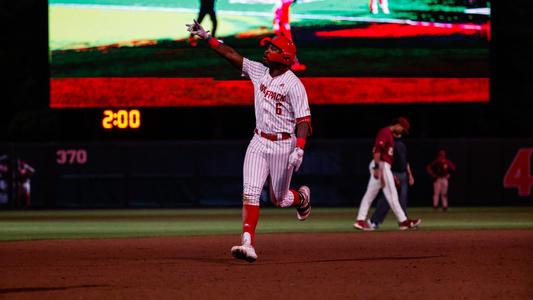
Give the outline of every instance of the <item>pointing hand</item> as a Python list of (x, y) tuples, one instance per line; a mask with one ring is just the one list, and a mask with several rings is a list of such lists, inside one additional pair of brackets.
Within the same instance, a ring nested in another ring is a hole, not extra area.
[(209, 31), (207, 31), (202, 27), (200, 23), (199, 23), (195, 20), (192, 21), (195, 23), (191, 24), (186, 24), (187, 29), (191, 34), (196, 35), (203, 39), (208, 39), (212, 36), (209, 33)]

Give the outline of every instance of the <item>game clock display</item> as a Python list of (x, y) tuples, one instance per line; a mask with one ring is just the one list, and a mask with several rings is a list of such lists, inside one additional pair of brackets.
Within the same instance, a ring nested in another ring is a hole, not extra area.
[(114, 110), (108, 109), (103, 111), (101, 123), (102, 127), (107, 130), (118, 129), (136, 129), (140, 128), (141, 124), (141, 112), (137, 109), (124, 109)]

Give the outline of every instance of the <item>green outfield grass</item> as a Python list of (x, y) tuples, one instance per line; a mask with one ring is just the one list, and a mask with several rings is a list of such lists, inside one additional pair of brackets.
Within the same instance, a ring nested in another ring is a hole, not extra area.
[[(0, 211), (0, 241), (52, 239), (102, 238), (169, 236), (194, 236), (228, 234), (239, 234), (241, 229), (240, 217), (240, 209), (184, 209), (180, 210), (85, 210), (63, 211)], [(413, 208), (409, 210), (411, 216), (423, 218), (423, 222), (420, 230), (480, 230), (503, 229), (533, 229), (533, 207), (471, 207), (467, 208), (453, 208), (445, 213), (427, 208)], [(258, 229), (258, 233), (321, 232), (356, 232), (352, 227), (356, 212), (355, 208), (315, 208), (309, 220), (302, 222), (297, 221), (293, 209), (262, 208)], [(379, 231), (398, 230), (393, 216), (390, 214)]]
[[(139, 1), (117, 0), (49, 0), (49, 33), (51, 50), (72, 49), (91, 47), (142, 40), (174, 40), (189, 37), (184, 25), (198, 16), (199, 1), (175, 0), (143, 0)], [(431, 0), (395, 0), (390, 3), (391, 15), (372, 15), (369, 11), (367, 0), (346, 1), (338, 0), (309, 0), (299, 2), (291, 7), (291, 26), (302, 26), (365, 23), (374, 20), (386, 23), (388, 19), (421, 20), (433, 22), (456, 22), (461, 20), (468, 22), (476, 21), (477, 16), (462, 14), (468, 7), (467, 1), (457, 0), (443, 1), (439, 3)], [(265, 27), (271, 29), (275, 0), (251, 0), (243, 1), (217, 0), (216, 7), (219, 26), (217, 36), (222, 37), (232, 36), (239, 33)], [(207, 28), (211, 28), (211, 21), (208, 16), (204, 24)], [(489, 0), (486, 7), (490, 7)]]

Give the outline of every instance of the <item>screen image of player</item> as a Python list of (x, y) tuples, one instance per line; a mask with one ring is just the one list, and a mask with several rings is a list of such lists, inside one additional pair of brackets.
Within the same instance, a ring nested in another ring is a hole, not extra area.
[[(293, 70), (305, 85), (311, 105), (398, 103), (489, 103), (490, 0), (393, 0), (383, 1), (351, 0), (215, 0), (211, 3), (216, 13), (216, 37), (234, 48), (247, 58), (260, 61), (264, 50), (259, 44), (260, 39), (282, 32), (290, 34), (298, 48), (297, 58), (302, 67)], [(251, 84), (237, 72), (228, 72), (228, 62), (222, 60), (202, 41), (190, 38), (185, 25), (198, 18), (201, 5), (209, 5), (209, 0), (48, 0), (49, 28), (50, 108), (160, 107), (253, 105)], [(201, 24), (208, 30), (214, 30), (210, 15), (206, 15)]]

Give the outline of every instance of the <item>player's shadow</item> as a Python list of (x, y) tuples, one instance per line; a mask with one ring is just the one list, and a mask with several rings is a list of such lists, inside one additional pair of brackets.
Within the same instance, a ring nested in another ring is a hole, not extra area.
[(385, 261), (392, 260), (390, 261), (399, 260), (417, 260), (430, 259), (446, 257), (443, 255), (433, 255), (431, 256), (407, 256), (397, 257), (391, 256), (381, 257), (359, 258), (343, 258), (335, 259), (313, 260), (301, 260), (297, 261), (275, 262), (267, 262), (263, 264), (295, 264), (318, 263), (342, 262), (372, 261)]
[[(397, 257), (393, 256), (376, 257), (364, 258), (342, 258), (334, 259), (312, 260), (283, 261), (257, 261), (253, 264), (262, 265), (275, 265), (298, 264), (311, 264), (320, 263), (343, 262), (372, 261), (383, 261), (406, 260), (419, 260), (440, 258), (447, 257), (443, 255), (433, 255), (431, 256), (401, 256)], [(200, 262), (204, 263), (225, 264), (233, 264), (237, 265), (244, 264), (248, 265), (249, 263), (229, 257), (228, 258), (208, 257), (176, 257), (172, 258), (166, 258), (172, 260), (187, 260)], [(165, 263), (171, 263), (170, 261)]]
[(45, 287), (34, 287), (12, 288), (0, 288), (0, 295), (4, 294), (17, 293), (39, 292), (46, 291), (52, 291), (65, 290), (83, 288), (89, 288), (110, 287), (107, 285), (78, 285), (76, 286), (67, 286)]

